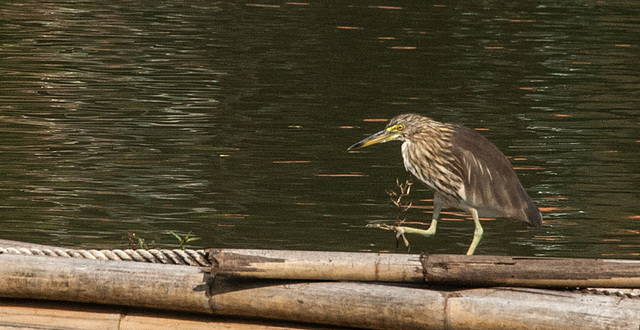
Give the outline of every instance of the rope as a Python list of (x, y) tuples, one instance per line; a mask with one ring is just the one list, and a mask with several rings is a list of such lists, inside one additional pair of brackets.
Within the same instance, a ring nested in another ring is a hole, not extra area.
[(616, 296), (622, 298), (636, 299), (640, 299), (640, 289), (631, 289), (609, 288), (585, 288), (581, 290), (577, 290), (578, 292), (599, 295), (612, 296)]
[(0, 253), (59, 257), (70, 258), (78, 258), (98, 260), (130, 261), (193, 266), (204, 267), (210, 267), (211, 265), (204, 250), (193, 250), (165, 249), (161, 250), (153, 249), (148, 250), (140, 249), (128, 249), (122, 250), (118, 249), (110, 250), (81, 250), (56, 248), (50, 249), (24, 248), (16, 247), (0, 247)]

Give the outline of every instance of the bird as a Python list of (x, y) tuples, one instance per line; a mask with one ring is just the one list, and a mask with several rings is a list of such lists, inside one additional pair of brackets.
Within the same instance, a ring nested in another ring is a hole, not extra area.
[(467, 255), (473, 255), (483, 235), (483, 229), (479, 221), (479, 217), (506, 217), (522, 221), (536, 228), (540, 228), (542, 221), (542, 214), (523, 187), (508, 159), (497, 147), (481, 134), (463, 125), (440, 122), (425, 116), (410, 113), (397, 115), (389, 121), (384, 129), (350, 146), (347, 150), (355, 150), (376, 144), (394, 141), (402, 141), (401, 151), (405, 169), (434, 192), (432, 221), (428, 229), (420, 229), (392, 226), (396, 233), (404, 237), (404, 233), (417, 233), (429, 237), (435, 234), (440, 213), (444, 209), (453, 208), (471, 213), (475, 226), (472, 242), (467, 251)]

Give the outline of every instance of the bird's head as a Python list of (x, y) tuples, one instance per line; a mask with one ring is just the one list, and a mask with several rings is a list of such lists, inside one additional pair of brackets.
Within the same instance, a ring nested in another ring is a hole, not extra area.
[(422, 125), (425, 121), (432, 122), (429, 118), (415, 114), (401, 114), (391, 119), (384, 129), (356, 143), (348, 148), (347, 150), (355, 150), (369, 146), (374, 144), (383, 143), (391, 141), (404, 141), (411, 138), (410, 137), (425, 127)]

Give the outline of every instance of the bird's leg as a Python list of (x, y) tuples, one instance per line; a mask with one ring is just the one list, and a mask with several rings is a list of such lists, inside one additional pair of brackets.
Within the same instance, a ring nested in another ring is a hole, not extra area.
[(427, 230), (410, 227), (384, 224), (368, 224), (367, 227), (379, 228), (396, 232), (397, 239), (403, 238), (405, 241), (405, 245), (408, 245), (404, 234), (416, 234), (421, 235), (427, 237), (433, 236), (435, 234), (440, 213), (441, 209), (440, 199), (438, 197), (434, 197), (434, 210), (431, 224)]
[(438, 196), (434, 196), (434, 211), (432, 216), (432, 220), (430, 225), (423, 235), (428, 237), (434, 235), (436, 231), (437, 226), (437, 222), (439, 218), (441, 207), (440, 199)]
[(471, 244), (466, 254), (469, 255), (473, 255), (478, 244), (483, 234), (483, 229), (481, 225), (479, 220), (479, 216), (477, 210), (474, 208), (470, 208), (469, 210), (473, 218), (475, 225), (475, 227), (473, 239)]

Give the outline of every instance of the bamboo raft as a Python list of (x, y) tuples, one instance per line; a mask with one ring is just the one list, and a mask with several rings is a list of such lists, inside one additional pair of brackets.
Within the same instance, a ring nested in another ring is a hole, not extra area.
[(59, 324), (67, 328), (120, 328), (185, 327), (196, 329), (215, 326), (228, 329), (261, 328), (265, 329), (339, 327), (383, 329), (454, 328), (487, 328), (640, 329), (640, 261), (631, 260), (408, 254), (221, 249), (190, 251), (163, 250), (83, 251), (0, 240), (0, 327), (29, 328)]

